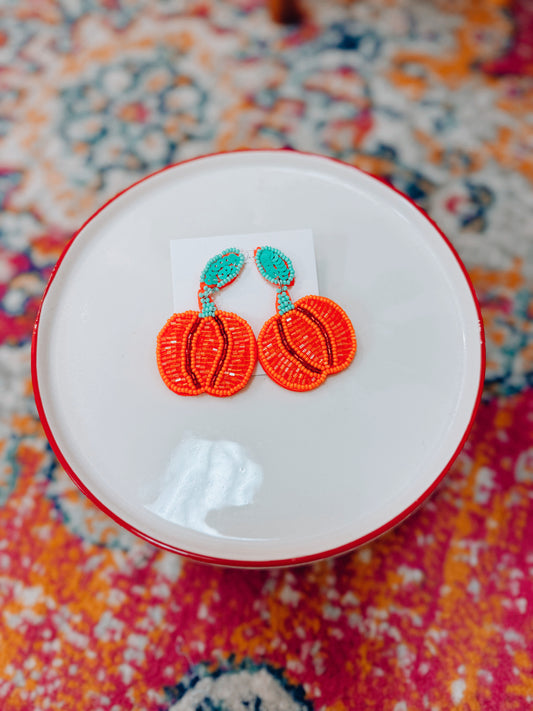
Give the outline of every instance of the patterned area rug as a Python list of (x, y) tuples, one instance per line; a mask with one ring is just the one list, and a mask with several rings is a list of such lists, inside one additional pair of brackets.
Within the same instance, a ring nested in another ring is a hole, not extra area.
[[(273, 26), (262, 0), (3, 0), (0, 30), (1, 91), (0, 198), (0, 592), (1, 606), (0, 705), (2, 709), (129, 709), (157, 711), (447, 710), (519, 710), (533, 707), (533, 302), (533, 7), (529, 0), (305, 0), (306, 19), (298, 28)], [(448, 476), (427, 504), (394, 531), (348, 556), (298, 569), (267, 571), (223, 570), (183, 561), (123, 532), (81, 495), (55, 461), (37, 417), (29, 377), (30, 336), (38, 304), (53, 265), (72, 232), (108, 198), (137, 179), (169, 163), (221, 150), (285, 146), (334, 156), (384, 177), (422, 206), (450, 237), (466, 264), (480, 299), (487, 332), (487, 375), (483, 402), (470, 438)]]

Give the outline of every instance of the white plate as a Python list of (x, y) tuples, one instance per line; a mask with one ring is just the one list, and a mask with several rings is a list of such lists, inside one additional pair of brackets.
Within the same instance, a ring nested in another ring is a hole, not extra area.
[[(138, 183), (107, 204), (84, 225), (63, 256), (44, 297), (34, 334), (32, 370), (37, 404), (46, 432), (63, 466), (87, 495), (124, 527), (161, 546), (199, 559), (233, 565), (270, 565), (298, 563), (345, 551), (379, 534), (409, 514), (437, 485), (464, 443), (478, 405), (484, 374), (483, 331), (477, 302), (461, 262), (441, 232), (411, 202), (375, 178), (331, 159), (288, 151), (252, 151), (215, 155), (173, 166)], [(338, 302), (350, 315), (358, 337), (358, 352), (352, 365), (313, 391), (299, 394), (285, 390), (266, 377), (253, 378), (250, 387), (230, 398), (179, 397), (166, 388), (159, 375), (155, 355), (155, 336), (173, 311), (168, 242), (180, 238), (293, 229), (313, 228), (320, 293)]]

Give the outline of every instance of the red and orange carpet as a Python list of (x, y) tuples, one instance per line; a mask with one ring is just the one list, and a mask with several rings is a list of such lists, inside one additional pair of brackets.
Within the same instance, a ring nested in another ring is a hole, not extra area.
[[(0, 28), (0, 589), (0, 706), (3, 710), (270, 711), (428, 710), (517, 711), (533, 707), (533, 5), (527, 0), (306, 0), (303, 24), (285, 28), (272, 24), (262, 0), (3, 0)], [(467, 266), (481, 303), (487, 335), (487, 373), (483, 401), (471, 436), (446, 479), (426, 505), (391, 533), (345, 557), (297, 569), (259, 572), (224, 570), (182, 561), (121, 530), (77, 491), (52, 454), (38, 419), (31, 389), (29, 358), (32, 326), (47, 279), (68, 238), (101, 203), (139, 178), (167, 164), (206, 153), (232, 149), (288, 146), (333, 156), (382, 176), (421, 205), (449, 236)]]

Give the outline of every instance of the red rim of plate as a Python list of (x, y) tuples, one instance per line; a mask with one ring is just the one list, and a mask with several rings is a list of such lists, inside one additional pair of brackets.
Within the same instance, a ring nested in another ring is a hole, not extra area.
[(47, 438), (61, 465), (79, 489), (99, 508), (127, 531), (160, 548), (199, 562), (239, 568), (267, 568), (306, 564), (347, 553), (387, 532), (409, 516), (428, 498), (445, 476), (463, 447), (471, 430), (481, 399), (486, 365), (484, 327), (479, 303), (469, 275), (457, 252), (447, 237), (432, 219), (411, 199), (386, 181), (359, 168), (334, 158), (308, 152), (288, 150), (297, 154), (334, 162), (357, 171), (383, 184), (408, 202), (431, 224), (444, 241), (455, 259), (463, 274), (470, 291), (477, 313), (480, 332), (480, 375), (477, 394), (468, 424), (458, 445), (446, 465), (434, 481), (410, 506), (381, 526), (365, 535), (338, 547), (299, 557), (260, 561), (227, 559), (192, 552), (164, 542), (152, 537), (124, 520), (111, 510), (90, 491), (69, 464), (55, 438), (46, 416), (39, 388), (37, 368), (37, 357), (38, 335), (41, 312), (48, 292), (66, 254), (77, 237), (93, 219), (109, 205), (132, 188), (167, 170), (189, 163), (223, 155), (247, 152), (254, 153), (277, 153), (286, 149), (275, 149), (255, 150), (251, 149), (208, 154), (167, 166), (135, 182), (107, 201), (83, 223), (66, 245), (51, 274), (40, 304), (33, 330), (31, 349), (31, 376), (37, 410)]

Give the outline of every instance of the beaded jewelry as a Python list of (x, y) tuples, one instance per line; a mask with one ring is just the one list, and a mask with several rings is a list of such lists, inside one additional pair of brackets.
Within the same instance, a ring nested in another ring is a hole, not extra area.
[(291, 260), (278, 249), (266, 246), (255, 249), (254, 258), (259, 272), (267, 281), (277, 286), (276, 307), (277, 313), (264, 324), (257, 340), (259, 360), (265, 371), (275, 382), (288, 389), (301, 392), (313, 389), (322, 384), (328, 375), (336, 373), (348, 367), (354, 358), (357, 347), (356, 335), (350, 319), (338, 304), (327, 298), (315, 295), (305, 296), (293, 303), (288, 292), (294, 281), (294, 270)]
[(231, 396), (246, 386), (257, 360), (257, 349), (254, 334), (246, 320), (231, 312), (218, 311), (214, 302), (216, 293), (236, 279), (244, 264), (244, 256), (237, 248), (230, 248), (209, 260), (202, 273), (198, 298), (200, 311), (188, 311), (172, 315), (158, 334), (156, 352), (159, 371), (164, 382), (172, 391), (180, 395), (196, 395), (204, 393), (220, 397)]

